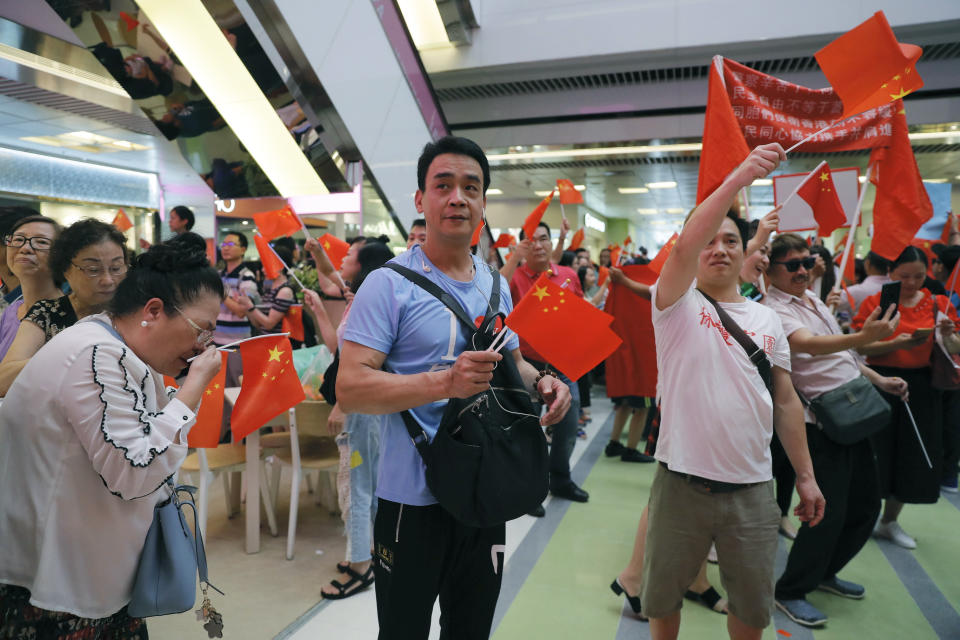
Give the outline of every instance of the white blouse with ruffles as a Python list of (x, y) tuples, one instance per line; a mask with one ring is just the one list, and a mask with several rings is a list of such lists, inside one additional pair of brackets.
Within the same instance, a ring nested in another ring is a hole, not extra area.
[(112, 330), (108, 316), (92, 315), (55, 336), (34, 356), (18, 376), (0, 406), (0, 582), (30, 589), (33, 606), (90, 618), (108, 617), (128, 604), (140, 553), (157, 504), (170, 493), (163, 485), (187, 457), (187, 434), (196, 414), (179, 400), (167, 398), (162, 376), (139, 359)]

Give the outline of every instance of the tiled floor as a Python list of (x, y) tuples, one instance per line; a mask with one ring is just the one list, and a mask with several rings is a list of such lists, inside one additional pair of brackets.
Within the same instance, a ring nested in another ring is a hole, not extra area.
[[(578, 440), (572, 463), (574, 476), (592, 496), (586, 505), (550, 500), (545, 519), (524, 517), (508, 524), (506, 571), (495, 623), (494, 640), (575, 638), (612, 640), (649, 638), (648, 626), (624, 612), (624, 600), (613, 596), (608, 585), (629, 557), (638, 517), (645, 503), (653, 473), (653, 465), (629, 464), (601, 455), (611, 427), (611, 406), (605, 398), (595, 399), (588, 440)], [(336, 577), (334, 565), (345, 549), (341, 523), (303, 494), (295, 559), (288, 562), (283, 558), (289, 477), (284, 477), (278, 514), (281, 538), (271, 538), (264, 525), (263, 550), (254, 556), (243, 553), (243, 516), (225, 520), (221, 484), (216, 485), (212, 499), (207, 547), (212, 581), (228, 594), (213, 599), (224, 615), (225, 638), (254, 639), (377, 638), (375, 599), (372, 590), (343, 601), (322, 601), (318, 593), (324, 581)], [(960, 638), (960, 500), (954, 495), (928, 506), (907, 506), (901, 519), (904, 527), (918, 538), (918, 550), (911, 552), (872, 540), (841, 576), (865, 584), (869, 592), (863, 601), (851, 601), (821, 593), (811, 594), (810, 601), (831, 617), (825, 628), (813, 631), (797, 626), (778, 613), (763, 638), (843, 639)], [(724, 617), (688, 602), (684, 609), (681, 638), (726, 638)], [(153, 639), (201, 638), (204, 633), (192, 613), (151, 620), (148, 625)], [(782, 539), (778, 565), (782, 567), (789, 547)], [(710, 566), (712, 584), (720, 588), (719, 572)], [(440, 636), (436, 623), (430, 638)]]

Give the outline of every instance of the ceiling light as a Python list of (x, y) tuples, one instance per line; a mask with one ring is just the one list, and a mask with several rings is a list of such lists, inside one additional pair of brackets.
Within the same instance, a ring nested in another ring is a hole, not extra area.
[(665, 213), (672, 214), (682, 214), (686, 212), (687, 210), (683, 208), (667, 208), (666, 210), (665, 208)]
[(371, 198), (366, 200), (368, 201), (366, 202), (373, 204), (382, 204), (382, 200), (379, 198)]
[(960, 131), (943, 131), (939, 132), (917, 132), (908, 134), (908, 138), (911, 140), (921, 140), (943, 138), (956, 138), (960, 137)]
[(580, 191), (584, 191), (586, 188), (586, 186), (584, 185), (574, 185), (575, 190)]
[(538, 190), (533, 192), (538, 196), (541, 197), (545, 197), (550, 195), (552, 191), (550, 190)]
[(669, 152), (700, 151), (702, 147), (701, 143), (677, 143), (679, 144), (656, 145), (641, 145), (614, 147), (537, 151), (487, 155), (488, 161), (493, 162), (499, 162), (513, 160), (527, 160), (553, 158), (574, 157), (608, 156), (613, 155), (630, 155)]
[(128, 94), (115, 79), (99, 75), (7, 45), (0, 42), (0, 57), (20, 65), (104, 91), (129, 99)]
[(486, 195), (502, 195), (503, 193), (504, 192), (500, 189), (496, 188), (491, 188), (486, 191)]
[(247, 220), (242, 220), (242, 225), (244, 225), (245, 226), (249, 224), (249, 221)]
[(648, 193), (649, 189), (645, 187), (624, 188), (620, 187), (622, 188), (618, 188), (618, 192), (622, 194), (639, 194)]
[(923, 179), (923, 182), (930, 183), (940, 184), (941, 183), (947, 183), (949, 180), (945, 178), (937, 178), (935, 179)]
[(658, 210), (653, 208), (638, 208), (637, 211), (639, 214), (648, 215), (654, 215), (658, 213)]
[(646, 186), (651, 189), (660, 189), (675, 188), (678, 184), (674, 181), (663, 181), (661, 182), (656, 182), (646, 183)]
[(754, 180), (751, 186), (771, 186), (773, 183), (772, 179), (758, 179)]
[(867, 178), (866, 176), (860, 175), (862, 176), (858, 176), (858, 180), (861, 184), (866, 182)]
[(19, 139), (26, 142), (69, 149), (89, 153), (99, 153), (117, 151), (138, 151), (147, 150), (151, 147), (123, 140), (118, 140), (97, 134), (84, 131), (77, 131), (51, 136), (24, 136)]
[(236, 53), (232, 48), (201, 0), (139, 0), (138, 5), (226, 122), (282, 197), (327, 194), (328, 190)]
[(411, 37), (417, 48), (434, 45), (449, 44), (449, 38), (435, 0), (398, 0), (398, 5)]

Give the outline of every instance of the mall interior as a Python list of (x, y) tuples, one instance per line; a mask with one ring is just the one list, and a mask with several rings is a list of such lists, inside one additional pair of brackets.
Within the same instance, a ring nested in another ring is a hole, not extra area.
[[(394, 254), (404, 251), (415, 218), (416, 161), (426, 142), (451, 134), (473, 139), (489, 157), (491, 175), (484, 233), (491, 243), (505, 233), (518, 237), (527, 214), (564, 179), (573, 182), (582, 203), (550, 206), (543, 218), (556, 240), (564, 218), (594, 259), (610, 245), (654, 257), (696, 204), (710, 64), (719, 55), (798, 86), (829, 87), (813, 55), (832, 40), (882, 10), (899, 41), (923, 48), (915, 67), (924, 85), (903, 100), (910, 141), (922, 179), (946, 195), (949, 209), (958, 209), (960, 174), (960, 1), (650, 0), (0, 0), (0, 206), (26, 206), (65, 225), (89, 217), (122, 226), (131, 253), (171, 238), (170, 209), (188, 206), (213, 258), (227, 233), (254, 231), (253, 214), (290, 207), (305, 225), (295, 236), (386, 236)], [(337, 578), (346, 543), (330, 466), (297, 485), (281, 455), (264, 446), (257, 465), (238, 457), (219, 464), (210, 451), (205, 540), (211, 581), (226, 594), (213, 599), (223, 618), (225, 639), (375, 638), (378, 626), (374, 588), (341, 601), (321, 598), (321, 587)], [(638, 520), (647, 500), (656, 464), (628, 464), (604, 455), (615, 413), (602, 385), (593, 384), (592, 413), (570, 459), (573, 479), (591, 494), (587, 504), (547, 498), (544, 517), (523, 516), (508, 523), (504, 574), (491, 637), (497, 639), (634, 639), (651, 637), (649, 628), (609, 586), (630, 558)], [(919, 541), (912, 551), (872, 538), (844, 572), (846, 578), (866, 585), (867, 597), (856, 602), (816, 591), (808, 599), (830, 616), (827, 625), (810, 630), (776, 610), (763, 638), (960, 638), (960, 498), (946, 492), (937, 503), (906, 509), (902, 520)], [(833, 168), (851, 169), (866, 193), (853, 251), (861, 259), (870, 249), (874, 191), (866, 177), (868, 148), (816, 154), (799, 149), (775, 170), (777, 175), (806, 174), (827, 157)], [(684, 605), (680, 638), (726, 638), (725, 617), (691, 600)], [(200, 639), (206, 633), (192, 611), (148, 619), (151, 639)], [(743, 214), (757, 220), (778, 204), (775, 175), (755, 182), (738, 202)], [(231, 493), (249, 495), (251, 482), (273, 496), (254, 510), (245, 496), (238, 511)], [(782, 571), (792, 542), (780, 536), (776, 570)], [(718, 566), (709, 564), (708, 579), (723, 592)], [(842, 228), (826, 239), (827, 248), (841, 248)], [(490, 256), (501, 265), (511, 249), (504, 246)], [(430, 638), (440, 637), (438, 608)], [(261, 260), (252, 242), (245, 260)]]

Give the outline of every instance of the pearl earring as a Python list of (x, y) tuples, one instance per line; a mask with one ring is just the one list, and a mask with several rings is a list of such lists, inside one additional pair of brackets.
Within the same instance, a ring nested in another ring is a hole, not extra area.
[(147, 327), (149, 323), (147, 321), (143, 320), (140, 324), (141, 327)]

